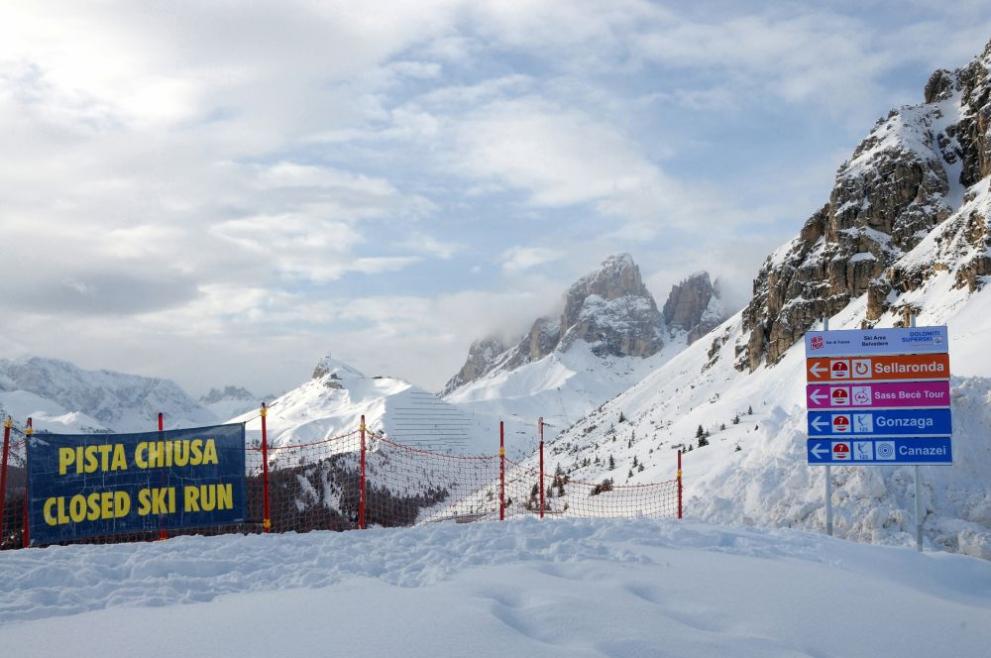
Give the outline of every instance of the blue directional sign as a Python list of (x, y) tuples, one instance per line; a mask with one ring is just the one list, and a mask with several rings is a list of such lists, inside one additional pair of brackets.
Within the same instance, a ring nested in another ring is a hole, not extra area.
[(952, 431), (950, 410), (946, 408), (940, 409), (901, 409), (841, 412), (808, 412), (808, 433), (810, 437), (823, 436), (839, 437), (848, 436), (937, 436), (950, 435)]
[(807, 455), (809, 464), (831, 465), (835, 464), (866, 465), (874, 464), (878, 465), (906, 463), (919, 464), (949, 464), (953, 462), (951, 440), (949, 436), (920, 438), (910, 437), (871, 438), (853, 438), (839, 441), (835, 437), (811, 439), (807, 439)]

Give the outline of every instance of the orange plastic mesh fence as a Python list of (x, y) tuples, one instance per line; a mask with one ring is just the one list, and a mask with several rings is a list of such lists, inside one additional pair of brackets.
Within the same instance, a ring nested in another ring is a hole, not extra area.
[[(390, 527), (451, 520), (462, 522), (499, 518), (500, 460), (498, 455), (470, 456), (441, 453), (413, 447), (383, 434), (367, 431), (365, 437), (366, 486), (365, 525)], [(310, 443), (267, 447), (271, 532), (357, 529), (359, 525), (361, 434), (360, 430)], [(550, 517), (677, 517), (677, 480), (640, 485), (617, 485), (608, 480), (596, 483), (574, 480), (566, 473), (560, 471), (544, 473), (544, 515)], [(247, 518), (244, 523), (231, 526), (89, 538), (84, 543), (146, 541), (182, 534), (254, 533), (263, 530), (263, 475), (261, 446), (255, 441), (246, 447)], [(12, 440), (1, 548), (21, 548), (25, 488), (24, 437)], [(507, 517), (540, 513), (539, 471), (531, 465), (505, 460), (505, 512)]]

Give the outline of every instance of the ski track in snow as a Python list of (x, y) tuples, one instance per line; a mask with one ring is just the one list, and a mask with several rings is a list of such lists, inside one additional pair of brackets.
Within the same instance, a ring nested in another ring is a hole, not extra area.
[(58, 547), (0, 553), (0, 644), (13, 655), (56, 655), (71, 647), (73, 656), (141, 654), (156, 656), (352, 655), (387, 656), (810, 656), (986, 656), (991, 642), (991, 563), (962, 556), (856, 544), (791, 530), (729, 529), (692, 522), (529, 519), (504, 523), (442, 524), (414, 528), (297, 535), (181, 537), (155, 543)]

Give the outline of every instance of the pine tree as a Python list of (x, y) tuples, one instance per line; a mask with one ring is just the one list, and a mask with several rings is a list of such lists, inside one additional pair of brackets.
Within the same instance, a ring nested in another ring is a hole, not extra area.
[(747, 415), (753, 415), (753, 412), (752, 405), (748, 405)]
[(705, 432), (702, 426), (703, 425), (699, 425), (696, 432), (695, 437), (696, 439), (700, 439), (704, 437)]
[(614, 457), (610, 453), (609, 460), (609, 470), (613, 470), (615, 467), (615, 461)]
[(618, 422), (622, 423), (626, 422), (627, 419), (622, 411), (620, 411)]

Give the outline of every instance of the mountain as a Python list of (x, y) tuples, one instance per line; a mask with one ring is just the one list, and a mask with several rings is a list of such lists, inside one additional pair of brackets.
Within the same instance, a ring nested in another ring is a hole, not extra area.
[(691, 344), (708, 333), (726, 319), (726, 314), (721, 302), (717, 282), (712, 282), (707, 271), (694, 274), (672, 287), (662, 312), (665, 324), (674, 331), (685, 331), (687, 343)]
[[(807, 466), (805, 450), (804, 347), (797, 342), (820, 317), (830, 317), (830, 328), (903, 326), (906, 310), (916, 314), (919, 326), (948, 324), (950, 336), (955, 463), (951, 466), (921, 466), (926, 541), (938, 547), (991, 559), (991, 449), (986, 436), (991, 423), (991, 359), (986, 344), (991, 332), (991, 199), (988, 176), (991, 172), (991, 45), (965, 68), (932, 74), (920, 104), (898, 108), (879, 122), (838, 171), (828, 201), (805, 222), (796, 238), (769, 255), (754, 283), (754, 294), (747, 307), (629, 389), (578, 422), (552, 444), (550, 462), (585, 480), (607, 478), (635, 484), (673, 476), (677, 447), (694, 447), (685, 457), (686, 514), (718, 522), (787, 526), (821, 530), (824, 526), (824, 469)], [(909, 544), (914, 538), (914, 471), (907, 466), (834, 468), (833, 479), (836, 535), (859, 540)]]
[[(443, 452), (494, 454), (498, 448), (498, 426), (488, 419), (478, 419), (432, 394), (401, 379), (380, 376), (370, 377), (342, 361), (327, 355), (318, 362), (310, 379), (271, 402), (267, 420), (270, 445), (277, 446), (314, 442), (356, 431), (363, 414), (370, 430), (384, 433), (402, 444)], [(250, 438), (257, 438), (261, 429), (256, 408), (248, 412), (234, 418), (229, 422), (246, 422)]]
[(662, 312), (644, 284), (639, 268), (628, 253), (607, 257), (600, 268), (576, 281), (563, 295), (563, 310), (558, 317), (538, 317), (526, 334), (508, 343), (492, 336), (472, 343), (464, 367), (444, 386), (444, 400), (480, 414), (531, 422), (541, 415), (558, 431), (641, 379), (725, 318), (717, 288), (706, 273), (699, 273), (674, 286)]
[(228, 385), (223, 388), (211, 388), (209, 392), (199, 398), (199, 403), (208, 409), (218, 418), (223, 419), (243, 414), (249, 411), (258, 409), (262, 401), (274, 399), (273, 395), (259, 397), (243, 387)]
[(57, 432), (81, 432), (96, 431), (133, 432), (154, 430), (157, 426), (157, 413), (164, 413), (168, 427), (184, 426), (191, 427), (213, 424), (217, 419), (211, 412), (192, 399), (173, 381), (103, 370), (95, 371), (82, 369), (66, 361), (36, 357), (0, 361), (0, 405), (19, 422), (32, 416), (36, 429)]

